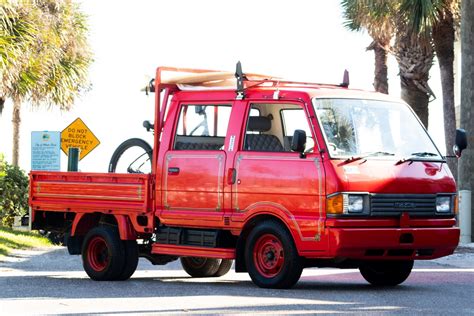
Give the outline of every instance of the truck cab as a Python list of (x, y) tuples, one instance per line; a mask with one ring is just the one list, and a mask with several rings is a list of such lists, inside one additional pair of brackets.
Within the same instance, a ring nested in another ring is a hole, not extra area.
[[(162, 264), (180, 258), (184, 268), (191, 276), (212, 277), (226, 274), (235, 258), (235, 271), (249, 273), (254, 283), (261, 287), (288, 288), (296, 284), (304, 267), (358, 268), (369, 283), (377, 285), (398, 285), (410, 275), (414, 260), (432, 259), (452, 254), (459, 241), (459, 229), (455, 227), (457, 210), (456, 185), (443, 157), (410, 107), (402, 101), (378, 93), (349, 89), (346, 84), (334, 85), (288, 81), (260, 75), (245, 75), (237, 68), (236, 77), (228, 73), (166, 68), (158, 68), (155, 83), (149, 87), (155, 91), (154, 149), (150, 153), (151, 174), (31, 173), (31, 202), (34, 228), (64, 229), (69, 237), (68, 247), (71, 254), (82, 254), (84, 268), (91, 278), (99, 280), (127, 279), (134, 272), (139, 255), (156, 264)], [(74, 197), (66, 186), (77, 179), (90, 188), (83, 196)], [(136, 185), (139, 203), (132, 203), (133, 192), (128, 198), (115, 191), (121, 185)], [(176, 79), (163, 79), (165, 71), (188, 73)], [(62, 182), (63, 190), (59, 194), (51, 182)], [(115, 259), (119, 268), (109, 268)]]

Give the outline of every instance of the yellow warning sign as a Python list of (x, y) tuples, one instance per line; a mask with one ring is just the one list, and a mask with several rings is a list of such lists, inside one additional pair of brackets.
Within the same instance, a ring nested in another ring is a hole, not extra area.
[(100, 144), (100, 142), (98, 139), (79, 117), (73, 122), (61, 132), (61, 148), (64, 153), (68, 156), (68, 148), (73, 147), (80, 148), (80, 153), (79, 160), (82, 159)]

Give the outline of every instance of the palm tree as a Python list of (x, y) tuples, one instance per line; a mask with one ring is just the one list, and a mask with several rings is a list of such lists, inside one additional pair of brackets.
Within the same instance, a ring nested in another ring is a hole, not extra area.
[[(463, 0), (461, 6), (461, 45), (462, 49), (461, 82), (461, 127), (465, 129), (471, 136), (469, 138), (471, 142), (468, 146), (459, 162), (459, 173), (458, 190), (465, 190), (474, 191), (474, 182), (473, 178), (474, 172), (474, 147), (472, 135), (474, 131), (474, 0)], [(474, 228), (474, 203), (471, 204), (472, 224)]]
[(393, 17), (395, 6), (393, 1), (361, 0), (342, 0), (341, 3), (346, 21), (344, 26), (353, 31), (360, 31), (365, 29), (374, 41), (367, 47), (367, 50), (374, 50), (375, 59), (374, 82), (374, 87), (376, 91), (383, 93), (388, 94), (387, 63), (387, 57), (390, 50), (390, 43), (394, 32)]
[(33, 105), (55, 105), (64, 110), (69, 110), (75, 99), (87, 86), (87, 70), (92, 60), (86, 39), (87, 31), (84, 15), (79, 11), (78, 5), (69, 0), (36, 0), (34, 1), (21, 1), (8, 5), (2, 5), (2, 32), (0, 42), (12, 43), (5, 48), (6, 53), (2, 57), (2, 63), (0, 99), (12, 98), (13, 104), (13, 154), (12, 165), (18, 165), (19, 155), (19, 145), (20, 111), (22, 102), (27, 99), (31, 101)]
[[(428, 128), (428, 106), (430, 99), (434, 94), (428, 84), (429, 76), (429, 72), (433, 63), (434, 52), (431, 40), (423, 35), (415, 35), (410, 32), (405, 21), (401, 21), (397, 29), (397, 33), (394, 48), (393, 50), (399, 66), (399, 73), (401, 85), (401, 98), (410, 105), (418, 116), (425, 127)], [(404, 18), (398, 17), (402, 20)]]
[[(456, 125), (454, 97), (454, 52), (455, 30), (459, 22), (460, 0), (404, 0), (401, 9), (405, 14), (409, 22), (408, 27), (409, 31), (416, 36), (420, 36), (424, 38), (432, 39), (433, 46), (439, 64), (442, 87), (445, 140), (446, 146), (446, 153), (450, 153), (454, 144)], [(457, 176), (457, 160), (451, 159), (448, 164), (455, 177)]]

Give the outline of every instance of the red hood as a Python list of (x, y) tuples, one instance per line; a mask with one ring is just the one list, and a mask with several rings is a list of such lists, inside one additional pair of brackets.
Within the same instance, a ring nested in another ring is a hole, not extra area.
[[(349, 191), (354, 192), (385, 193), (399, 193), (422, 194), (445, 193), (452, 193), (456, 192), (456, 186), (451, 173), (445, 163), (435, 162), (407, 162), (397, 165), (395, 160), (369, 160), (362, 160), (344, 164), (344, 160), (331, 160), (325, 162), (325, 166), (327, 178), (327, 194)], [(329, 179), (337, 179), (333, 182)]]

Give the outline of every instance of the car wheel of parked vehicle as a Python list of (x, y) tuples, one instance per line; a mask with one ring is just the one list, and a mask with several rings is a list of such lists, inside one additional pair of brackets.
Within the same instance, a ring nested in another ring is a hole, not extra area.
[(233, 260), (226, 259), (222, 259), (220, 263), (219, 267), (217, 271), (213, 276), (218, 277), (222, 276), (228, 273), (230, 270), (232, 266), (233, 262)]
[(152, 155), (152, 148), (145, 140), (137, 138), (132, 138), (125, 141), (117, 147), (111, 158), (109, 165), (108, 172), (127, 173), (136, 173), (140, 174), (147, 173), (151, 173)]
[(409, 260), (405, 261), (369, 261), (360, 266), (359, 270), (362, 275), (366, 281), (373, 285), (380, 286), (395, 286), (402, 283), (407, 279), (410, 274), (413, 267), (414, 260)]
[(133, 240), (126, 240), (123, 241), (125, 253), (125, 261), (124, 266), (122, 271), (117, 278), (117, 280), (126, 280), (130, 278), (136, 270), (138, 263), (139, 257), (137, 241)]
[(271, 220), (263, 222), (255, 227), (251, 232), (248, 237), (246, 245), (245, 259), (249, 274), (254, 283), (260, 287), (267, 288), (289, 288), (296, 284), (300, 277), (302, 272), (303, 266), (302, 260), (299, 256), (290, 233), (279, 223)]
[(86, 234), (82, 249), (82, 257), (84, 269), (90, 278), (97, 281), (116, 280), (124, 270), (125, 258), (125, 248), (123, 243), (120, 239), (117, 229), (110, 227), (100, 226), (92, 229)]
[(181, 257), (180, 259), (183, 268), (190, 276), (195, 277), (210, 277), (215, 276), (219, 269), (220, 265), (220, 259), (197, 257)]

